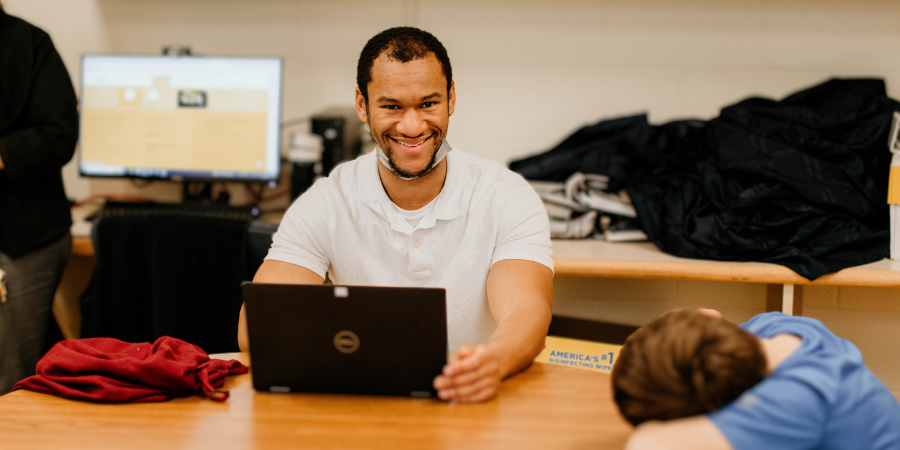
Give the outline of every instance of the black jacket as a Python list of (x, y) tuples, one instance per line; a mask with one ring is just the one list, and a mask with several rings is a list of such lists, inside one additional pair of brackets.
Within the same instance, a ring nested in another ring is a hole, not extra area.
[(0, 250), (14, 259), (64, 236), (71, 225), (70, 212), (62, 181), (61, 168), (72, 158), (78, 135), (77, 102), (73, 86), (65, 67), (48, 34), (29, 23), (0, 11), (0, 153), (5, 169), (0, 171)]
[(648, 124), (645, 116), (620, 118), (585, 127), (548, 152), (509, 164), (511, 168), (529, 179), (561, 181), (576, 171), (609, 175), (611, 190), (627, 189), (635, 207), (641, 228), (660, 249), (675, 256), (730, 261), (761, 261), (785, 265), (810, 280), (846, 268), (884, 259), (890, 242), (887, 196), (891, 155), (886, 145), (893, 112), (900, 110), (900, 103), (887, 96), (884, 81), (871, 79), (848, 80), (834, 79), (777, 101), (753, 97), (722, 109), (720, 116), (707, 122), (696, 120), (677, 121), (658, 126)]

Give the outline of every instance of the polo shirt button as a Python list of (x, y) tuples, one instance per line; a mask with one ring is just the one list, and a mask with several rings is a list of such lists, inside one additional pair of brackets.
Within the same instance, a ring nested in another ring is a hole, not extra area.
[(420, 245), (418, 241), (415, 241), (413, 245), (416, 248), (418, 248)]

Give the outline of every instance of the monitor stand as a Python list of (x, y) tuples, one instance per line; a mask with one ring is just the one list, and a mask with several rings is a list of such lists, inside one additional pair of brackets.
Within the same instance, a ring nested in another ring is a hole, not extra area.
[(213, 199), (212, 187), (214, 183), (208, 182), (192, 182), (186, 181), (182, 183), (183, 189), (182, 203), (188, 204), (213, 204), (228, 205), (230, 196), (227, 190), (223, 189), (218, 194), (217, 198)]

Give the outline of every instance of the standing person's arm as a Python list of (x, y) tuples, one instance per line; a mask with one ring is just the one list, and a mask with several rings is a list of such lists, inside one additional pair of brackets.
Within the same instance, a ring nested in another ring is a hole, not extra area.
[(460, 348), (458, 361), (447, 365), (442, 374), (436, 378), (434, 384), (441, 399), (465, 402), (480, 402), (495, 396), (503, 379), (526, 368), (543, 349), (552, 314), (552, 271), (544, 265), (530, 261), (518, 260), (502, 260), (492, 266), (487, 283), (487, 294), (491, 311), (498, 325), (487, 344), (467, 345)]
[[(6, 25), (13, 24), (4, 31), (0, 45), (0, 60), (15, 59), (15, 63), (7, 67), (0, 62), (6, 72), (0, 79), (0, 97), (4, 102), (4, 119), (10, 122), (0, 124), (4, 131), (0, 132), (0, 170), (4, 170), (12, 182), (25, 181), (57, 173), (73, 156), (78, 135), (77, 102), (72, 84), (67, 71), (49, 36), (42, 31), (14, 18), (5, 17)], [(26, 99), (20, 91), (29, 92)]]

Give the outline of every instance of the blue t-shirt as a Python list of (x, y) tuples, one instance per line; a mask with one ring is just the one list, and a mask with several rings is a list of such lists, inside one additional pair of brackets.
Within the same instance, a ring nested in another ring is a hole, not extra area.
[(852, 343), (833, 334), (818, 320), (773, 312), (758, 315), (740, 327), (764, 339), (784, 333), (799, 336), (803, 343), (768, 376), (737, 399), (709, 416), (736, 450), (769, 450), (792, 449), (841, 450), (849, 449), (872, 450), (900, 450), (900, 403), (864, 364), (862, 354)]

